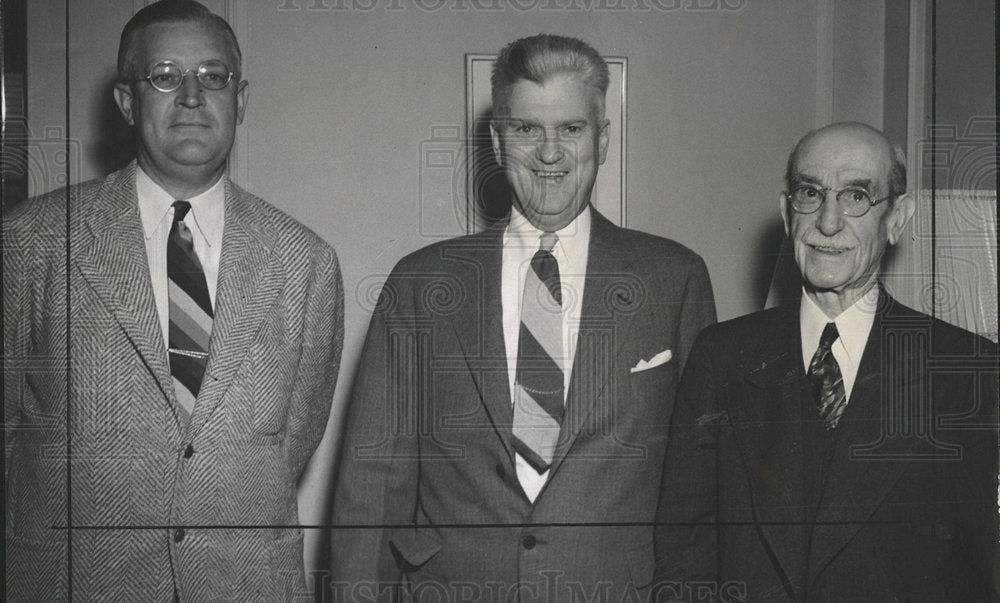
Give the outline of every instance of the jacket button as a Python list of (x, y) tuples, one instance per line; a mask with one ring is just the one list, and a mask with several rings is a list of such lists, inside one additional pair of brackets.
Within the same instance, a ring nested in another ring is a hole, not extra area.
[(527, 550), (532, 550), (536, 544), (536, 540), (534, 536), (529, 534), (523, 538), (522, 543), (523, 547)]
[(193, 456), (194, 452), (194, 449), (192, 444), (188, 444), (184, 451), (184, 457), (185, 459), (189, 459)]
[(495, 467), (496, 474), (502, 479), (505, 478), (506, 473), (504, 468), (501, 463), (500, 465), (499, 462)]
[(177, 528), (174, 533), (174, 542), (180, 543), (185, 537), (185, 532), (183, 528)]

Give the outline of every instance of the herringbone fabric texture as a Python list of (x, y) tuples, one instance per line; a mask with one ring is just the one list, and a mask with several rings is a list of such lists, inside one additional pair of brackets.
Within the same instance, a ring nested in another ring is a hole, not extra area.
[(831, 322), (825, 326), (820, 342), (808, 368), (807, 375), (812, 385), (814, 398), (817, 402), (820, 415), (827, 429), (835, 429), (846, 407), (846, 395), (841, 370), (832, 352), (831, 346), (838, 339), (839, 334), (835, 323)]
[(513, 443), (515, 450), (540, 474), (547, 470), (552, 461), (559, 436), (564, 409), (564, 391), (562, 319), (562, 297), (558, 263), (551, 252), (557, 241), (555, 233), (543, 233), (540, 248), (534, 255), (526, 275), (521, 306), (521, 316), (517, 363), (514, 388)]
[[(181, 601), (285, 601), (306, 592), (301, 531), (297, 525), (296, 482), (324, 432), (336, 380), (342, 339), (342, 288), (336, 254), (320, 238), (270, 205), (227, 182), (225, 220), (211, 351), (197, 406), (189, 422), (180, 417), (149, 274), (135, 189), (135, 164), (102, 180), (27, 201), (4, 219), (4, 375), (6, 434), (6, 601), (173, 601), (175, 589)], [(167, 526), (185, 526), (185, 537), (177, 540)]]
[(174, 203), (173, 221), (167, 242), (167, 262), (169, 313), (169, 359), (172, 378), (178, 402), (189, 417), (193, 411), (208, 360), (209, 344), (214, 314), (204, 271), (193, 244), (193, 235), (183, 220), (192, 207), (188, 201), (179, 200)]

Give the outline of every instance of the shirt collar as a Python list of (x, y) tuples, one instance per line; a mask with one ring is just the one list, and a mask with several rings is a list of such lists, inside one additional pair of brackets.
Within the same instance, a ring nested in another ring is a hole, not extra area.
[[(867, 343), (874, 320), (879, 297), (879, 287), (875, 286), (834, 319), (843, 348), (853, 365), (857, 365)], [(800, 323), (802, 339), (803, 358), (811, 358), (819, 344), (823, 330), (830, 319), (806, 293), (803, 288), (800, 306)]]
[[(557, 256), (561, 255), (566, 258), (579, 257), (585, 257), (589, 242), (592, 218), (589, 204), (576, 218), (563, 228), (555, 232), (559, 240), (552, 252)], [(504, 233), (503, 243), (505, 247), (512, 246), (534, 253), (539, 247), (539, 240), (543, 232), (528, 221), (516, 207), (512, 207), (509, 221)]]
[[(216, 244), (221, 237), (221, 227), (223, 222), (225, 199), (225, 189), (224, 178), (220, 177), (213, 186), (204, 192), (187, 200), (191, 205), (190, 213), (194, 216), (195, 230), (206, 242), (210, 247)], [(136, 168), (136, 187), (144, 233), (146, 240), (152, 238), (161, 222), (165, 220), (175, 199), (147, 175), (141, 168)]]

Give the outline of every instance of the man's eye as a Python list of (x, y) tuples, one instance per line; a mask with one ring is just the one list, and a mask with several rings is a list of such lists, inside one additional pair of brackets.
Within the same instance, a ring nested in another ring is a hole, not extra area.
[(562, 128), (565, 134), (573, 135), (581, 133), (584, 129), (578, 125), (569, 125)]
[(515, 132), (521, 134), (531, 134), (535, 131), (535, 127), (531, 125), (527, 124), (521, 124), (515, 127)]
[(802, 192), (806, 197), (811, 198), (819, 197), (821, 194), (819, 190), (814, 188), (808, 187), (803, 187)]
[(175, 77), (169, 74), (156, 74), (150, 77), (154, 84), (165, 85), (173, 83), (175, 81)]
[(858, 202), (862, 202), (867, 201), (868, 195), (864, 191), (858, 190), (851, 190), (850, 193), (850, 197), (853, 201)]

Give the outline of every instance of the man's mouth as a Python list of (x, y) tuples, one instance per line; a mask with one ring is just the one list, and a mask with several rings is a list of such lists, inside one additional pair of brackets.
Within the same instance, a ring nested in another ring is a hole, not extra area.
[(850, 250), (849, 248), (845, 247), (810, 244), (808, 246), (818, 253), (834, 255), (838, 255), (846, 252)]
[(560, 170), (532, 170), (536, 177), (546, 180), (556, 182), (561, 182), (562, 178), (568, 174), (568, 171)]

